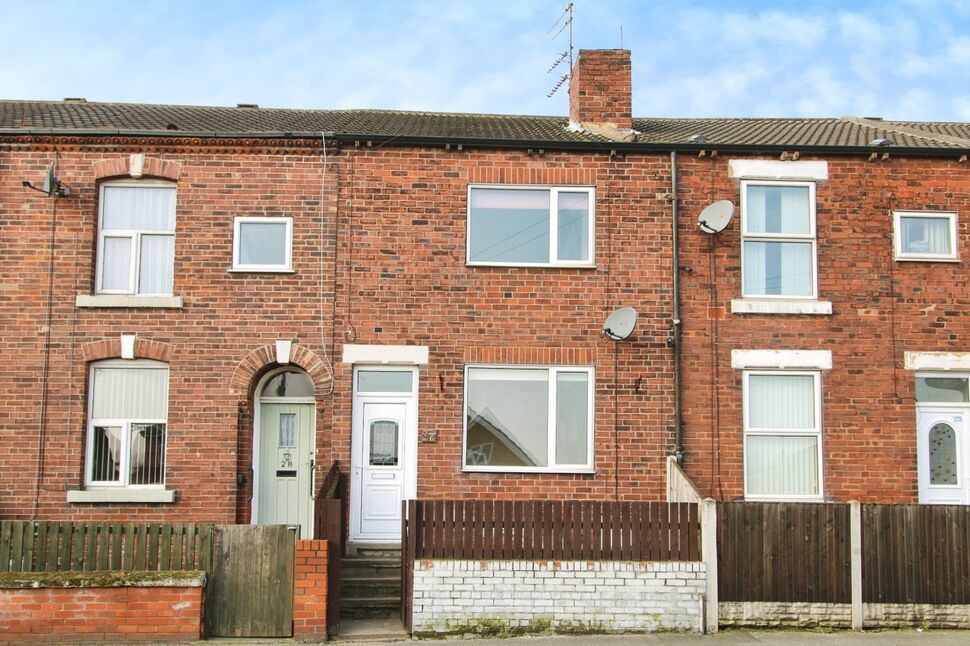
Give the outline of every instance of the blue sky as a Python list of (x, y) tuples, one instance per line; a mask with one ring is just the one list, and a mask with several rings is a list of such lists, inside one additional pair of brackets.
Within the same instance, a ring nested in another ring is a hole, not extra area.
[[(545, 71), (565, 46), (565, 39), (551, 40), (548, 30), (565, 6), (561, 0), (477, 1), (452, 0), (236, 1), (0, 1), (5, 19), (0, 24), (0, 99), (54, 99), (75, 96), (101, 101), (229, 105), (247, 101), (266, 107), (321, 108), (376, 108), (533, 114), (566, 114), (566, 88), (551, 99), (545, 97), (557, 77)], [(879, 116), (898, 119), (970, 121), (970, 2), (933, 0), (759, 2), (682, 0), (576, 0), (574, 41), (577, 48), (614, 48), (622, 41), (632, 55), (635, 116)]]

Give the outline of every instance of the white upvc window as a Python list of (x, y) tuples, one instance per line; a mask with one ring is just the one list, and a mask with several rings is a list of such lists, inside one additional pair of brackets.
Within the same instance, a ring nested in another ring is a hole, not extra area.
[(895, 211), (893, 215), (894, 219), (894, 239), (895, 259), (901, 261), (926, 261), (949, 262), (958, 261), (957, 236), (957, 214), (952, 212)]
[(146, 360), (109, 360), (92, 363), (89, 376), (88, 428), (86, 454), (86, 484), (95, 487), (160, 487), (164, 485), (168, 402), (168, 366), (161, 362)]
[(593, 472), (594, 386), (594, 372), (592, 367), (564, 366), (486, 366), (466, 365), (464, 394), (465, 404), (463, 453), (463, 469), (467, 471), (510, 472), (576, 472), (589, 473)]
[(466, 252), (467, 263), (471, 265), (592, 267), (594, 263), (594, 251), (595, 189), (591, 187), (553, 187), (533, 186), (481, 185), (469, 187)]
[(170, 296), (173, 292), (176, 212), (176, 187), (170, 183), (147, 180), (122, 180), (103, 183), (100, 188), (100, 198), (96, 282), (96, 292), (100, 294), (129, 294), (145, 296)]
[(822, 500), (822, 457), (820, 373), (816, 371), (777, 371), (744, 371), (743, 376), (743, 398), (745, 498), (753, 500)]
[(284, 273), (292, 271), (292, 235), (293, 219), (289, 217), (235, 217), (234, 223), (233, 262), (232, 270), (246, 272), (280, 272)]
[(817, 299), (816, 183), (811, 182), (744, 180), (741, 185), (742, 243), (742, 294), (744, 298)]

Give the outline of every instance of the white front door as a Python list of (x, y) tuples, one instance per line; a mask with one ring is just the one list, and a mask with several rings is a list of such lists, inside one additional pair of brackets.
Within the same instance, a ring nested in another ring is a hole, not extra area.
[(416, 411), (416, 391), (417, 373), (410, 369), (382, 369), (360, 368), (355, 373), (355, 391), (352, 436), (351, 528), (350, 539), (357, 542), (392, 543), (401, 541), (401, 501), (414, 496), (415, 489), (417, 420)]
[(259, 466), (255, 508), (255, 523), (261, 524), (301, 525), (301, 538), (307, 539), (312, 538), (312, 465), (314, 404), (301, 404), (262, 403), (260, 411), (258, 456)]
[(919, 503), (924, 504), (970, 504), (970, 483), (967, 478), (969, 465), (967, 441), (967, 410), (958, 408), (919, 406), (917, 410), (918, 418), (918, 447)]

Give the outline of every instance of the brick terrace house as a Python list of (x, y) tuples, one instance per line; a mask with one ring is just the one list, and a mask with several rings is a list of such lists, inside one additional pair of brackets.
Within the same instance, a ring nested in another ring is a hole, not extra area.
[[(666, 455), (677, 454), (703, 494), (719, 498), (969, 502), (967, 433), (970, 299), (959, 262), (966, 254), (970, 125), (898, 122), (869, 119), (632, 119), (629, 51), (585, 50), (571, 75), (571, 118), (356, 110), (320, 111), (32, 101), (0, 101), (0, 260), (4, 274), (0, 349), (7, 395), (0, 412), (0, 518), (180, 520), (301, 524), (310, 533), (311, 493), (334, 459), (350, 474), (350, 538), (365, 543), (397, 540), (401, 499), (412, 497), (663, 499)], [(622, 343), (600, 336), (608, 313), (623, 305), (640, 313), (634, 333)], [(716, 234), (697, 227), (701, 209), (719, 199), (737, 204), (731, 223)], [(21, 186), (40, 183), (50, 163), (70, 194), (55, 199)]]

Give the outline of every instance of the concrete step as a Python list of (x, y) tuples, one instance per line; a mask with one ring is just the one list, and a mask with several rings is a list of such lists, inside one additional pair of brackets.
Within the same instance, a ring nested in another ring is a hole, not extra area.
[(341, 560), (341, 578), (380, 577), (400, 577), (400, 560), (392, 558), (368, 558), (346, 557)]
[(349, 556), (356, 558), (374, 558), (385, 559), (392, 558), (400, 560), (401, 554), (401, 549), (397, 546), (369, 546), (351, 545), (348, 550)]
[(400, 614), (401, 602), (400, 595), (386, 596), (345, 597), (341, 595), (341, 618), (361, 619), (378, 618), (392, 618)]
[(395, 641), (405, 641), (410, 638), (401, 624), (399, 616), (394, 617), (354, 620), (356, 619), (345, 619), (341, 621), (337, 634), (331, 641), (346, 643), (367, 643)]
[(383, 597), (400, 596), (401, 588), (401, 578), (391, 576), (385, 577), (349, 577), (343, 576), (340, 585), (342, 598), (350, 597), (355, 598)]

